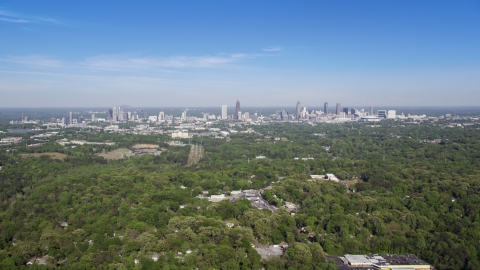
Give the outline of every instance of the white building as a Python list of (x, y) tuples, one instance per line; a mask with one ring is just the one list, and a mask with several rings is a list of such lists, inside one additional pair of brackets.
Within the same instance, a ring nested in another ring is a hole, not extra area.
[(387, 113), (386, 118), (389, 119), (395, 119), (396, 117), (396, 110), (388, 110)]
[(156, 116), (149, 116), (148, 119), (149, 122), (157, 122), (158, 121), (158, 117)]
[(221, 118), (222, 120), (226, 120), (227, 118), (227, 105), (222, 105), (222, 111)]
[(186, 130), (181, 131), (173, 132), (171, 136), (173, 137), (171, 138), (189, 138), (188, 131)]

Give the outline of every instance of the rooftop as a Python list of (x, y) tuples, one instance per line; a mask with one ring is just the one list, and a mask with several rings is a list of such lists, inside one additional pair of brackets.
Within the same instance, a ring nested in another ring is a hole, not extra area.
[(412, 254), (393, 254), (395, 255), (387, 254), (361, 255), (355, 255), (347, 254), (335, 260), (339, 269), (354, 269), (358, 268), (363, 269), (363, 268), (378, 269), (397, 269), (395, 270), (404, 269), (431, 269), (430, 265), (416, 256)]

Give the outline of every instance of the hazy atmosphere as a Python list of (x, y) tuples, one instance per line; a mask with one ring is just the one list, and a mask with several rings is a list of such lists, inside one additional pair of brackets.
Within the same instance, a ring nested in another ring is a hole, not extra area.
[(80, 1), (0, 1), (0, 107), (96, 107), (123, 104), (134, 106), (206, 106), (233, 105), (237, 98), (246, 106), (293, 106), (298, 99), (306, 106), (320, 106), (325, 102), (354, 105), (419, 106), (477, 106), (480, 98), (480, 5), (478, 1), (370, 1), (300, 2), (256, 1), (194, 1), (178, 3), (170, 1), (156, 3)]

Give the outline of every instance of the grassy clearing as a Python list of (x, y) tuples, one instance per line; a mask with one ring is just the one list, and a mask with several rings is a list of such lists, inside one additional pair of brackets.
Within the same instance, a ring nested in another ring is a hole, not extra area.
[(108, 152), (104, 152), (97, 154), (107, 159), (122, 159), (124, 154), (132, 153), (130, 152), (132, 151), (126, 148), (121, 148)]
[(66, 156), (65, 154), (54, 152), (46, 152), (44, 153), (37, 153), (25, 154), (21, 154), (21, 157), (24, 158), (33, 157), (37, 157), (37, 158), (44, 155), (50, 156), (51, 158), (56, 159), (63, 160)]
[(159, 145), (153, 144), (136, 144), (131, 148), (138, 149), (158, 149), (159, 147)]

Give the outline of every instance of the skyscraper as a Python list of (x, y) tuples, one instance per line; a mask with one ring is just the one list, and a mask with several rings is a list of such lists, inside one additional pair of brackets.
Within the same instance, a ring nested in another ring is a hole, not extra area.
[(336, 105), (336, 114), (339, 115), (340, 115), (341, 109), (341, 105), (342, 104), (338, 103)]
[(373, 106), (370, 106), (369, 109), (369, 115), (373, 115)]
[(226, 120), (227, 118), (227, 105), (222, 105), (221, 118), (222, 120)]
[(118, 122), (118, 113), (117, 108), (115, 105), (112, 109), (112, 121), (116, 122), (117, 120)]
[(71, 111), (69, 114), (69, 123), (70, 125), (73, 124), (73, 114)]
[(324, 105), (324, 113), (327, 114), (328, 114), (328, 102), (325, 102)]
[(296, 113), (295, 117), (298, 119), (302, 118), (301, 117), (301, 104), (299, 100), (296, 105)]
[(236, 105), (236, 109), (235, 118), (238, 119), (239, 119), (239, 114), (241, 110), (240, 107), (240, 102), (241, 101), (237, 100)]

